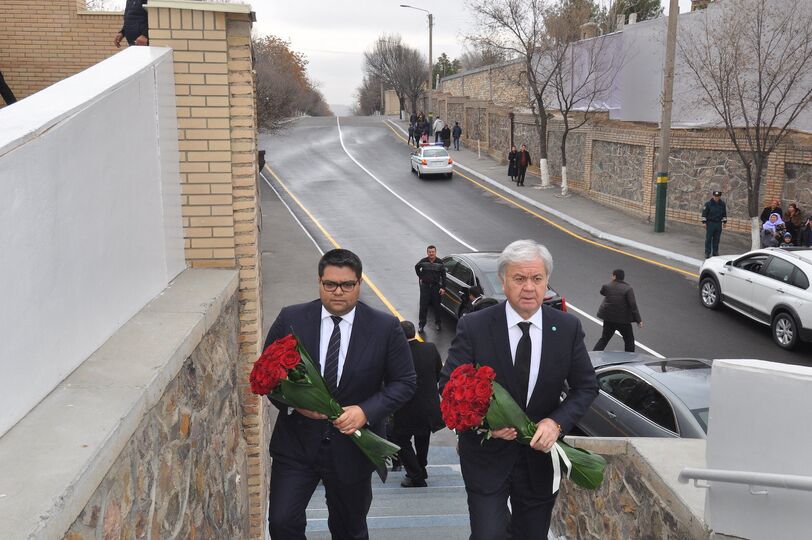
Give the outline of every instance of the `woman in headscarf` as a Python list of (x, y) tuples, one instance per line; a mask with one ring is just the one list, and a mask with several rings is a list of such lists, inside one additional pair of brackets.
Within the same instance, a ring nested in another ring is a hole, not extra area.
[(781, 217), (778, 213), (772, 213), (762, 227), (762, 243), (764, 247), (776, 247), (781, 241), (783, 234), (786, 230), (785, 225)]
[(803, 226), (803, 222), (802, 215), (796, 203), (790, 203), (788, 209), (783, 218), (786, 226), (787, 232), (791, 233), (793, 243), (797, 245), (799, 242), (800, 231)]

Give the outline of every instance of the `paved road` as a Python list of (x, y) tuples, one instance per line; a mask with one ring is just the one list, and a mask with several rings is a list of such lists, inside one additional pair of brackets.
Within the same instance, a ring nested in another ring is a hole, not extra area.
[[(712, 312), (699, 306), (695, 279), (573, 238), (501, 197), (489, 193), (458, 173), (451, 181), (443, 178), (420, 180), (409, 171), (408, 147), (378, 118), (311, 118), (296, 121), (282, 134), (260, 139), (273, 175), (268, 180), (279, 191), (320, 246), (328, 250), (335, 243), (358, 252), (365, 264), (365, 272), (400, 315), (415, 321), (417, 316), (417, 287), (413, 266), (430, 242), (437, 245), (441, 255), (472, 250), (498, 250), (517, 238), (536, 238), (548, 246), (556, 261), (550, 282), (577, 310), (594, 316), (602, 299), (597, 292), (613, 268), (624, 267), (629, 282), (634, 285), (645, 328), (635, 329), (637, 340), (662, 355), (712, 358), (755, 358), (801, 364), (812, 350), (808, 345), (793, 353), (780, 350), (772, 342), (766, 328), (729, 311)], [(448, 324), (440, 335), (430, 331), (427, 337), (444, 350), (453, 335), (453, 324)], [(600, 324), (581, 314), (590, 347), (600, 336)], [(622, 342), (617, 336), (607, 348), (622, 351)]]

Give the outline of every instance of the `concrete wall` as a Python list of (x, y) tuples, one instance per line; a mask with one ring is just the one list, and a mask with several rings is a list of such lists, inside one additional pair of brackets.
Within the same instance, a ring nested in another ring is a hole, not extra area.
[(0, 250), (6, 263), (0, 266), (0, 294), (7, 309), (0, 310), (3, 346), (0, 355), (0, 435), (10, 428), (184, 268), (176, 143), (165, 135), (176, 131), (171, 50), (154, 48), (128, 50), (0, 112), (0, 231)]

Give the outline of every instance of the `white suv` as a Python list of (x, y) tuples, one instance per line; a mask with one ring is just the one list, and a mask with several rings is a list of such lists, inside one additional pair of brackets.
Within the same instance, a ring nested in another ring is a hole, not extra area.
[(705, 308), (716, 309), (723, 304), (755, 320), (770, 326), (773, 339), (777, 345), (785, 349), (792, 349), (801, 341), (812, 341), (812, 249), (808, 248), (766, 248), (753, 251), (737, 256), (718, 256), (707, 259), (701, 267), (699, 282), (700, 299)]

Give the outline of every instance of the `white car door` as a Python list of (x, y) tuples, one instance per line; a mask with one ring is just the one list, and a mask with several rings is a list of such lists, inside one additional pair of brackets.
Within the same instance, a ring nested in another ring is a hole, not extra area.
[(788, 304), (797, 310), (802, 304), (801, 294), (802, 290), (793, 283), (793, 276), (796, 266), (791, 262), (778, 256), (774, 255), (767, 264), (763, 274), (753, 279), (752, 306), (758, 317), (769, 322), (772, 310), (777, 304), (782, 303)]
[(752, 295), (752, 288), (754, 276), (760, 274), (769, 255), (761, 253), (750, 255), (734, 261), (729, 265), (725, 265), (725, 270), (720, 279), (720, 287), (725, 300), (729, 301), (740, 309), (749, 310), (750, 302)]

